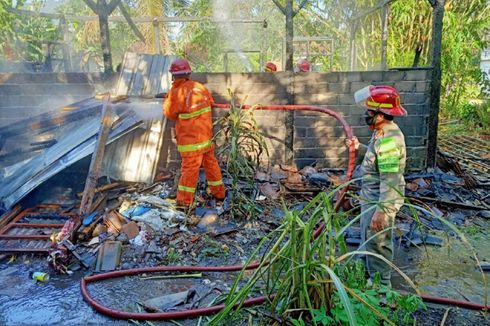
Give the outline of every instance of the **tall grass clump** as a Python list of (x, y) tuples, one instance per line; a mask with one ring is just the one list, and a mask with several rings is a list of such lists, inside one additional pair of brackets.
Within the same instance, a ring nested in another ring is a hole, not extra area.
[[(410, 285), (415, 288), (411, 280), (389, 261), (378, 255), (360, 251), (348, 252), (342, 236), (347, 228), (357, 221), (359, 216), (347, 223), (346, 212), (336, 212), (332, 204), (335, 191), (329, 193), (320, 193), (302, 211), (292, 211), (285, 209), (286, 215), (283, 224), (262, 241), (248, 261), (247, 265), (262, 251), (261, 265), (244, 281), (244, 270), (238, 276), (225, 303), (226, 307), (210, 321), (210, 325), (223, 325), (236, 312), (234, 305), (241, 305), (256, 287), (260, 287), (268, 298), (268, 305), (274, 315), (296, 325), (335, 325), (339, 324), (358, 325), (378, 325), (382, 323), (392, 325), (410, 321), (412, 312), (423, 306), (421, 299), (412, 295), (404, 297), (393, 291), (380, 285), (379, 280), (368, 286), (363, 264), (359, 262), (354, 262), (350, 258), (359, 254), (369, 254), (383, 260), (403, 276)], [(325, 225), (324, 231), (315, 238), (314, 233), (320, 223)], [(397, 309), (389, 309), (389, 303), (398, 301)]]
[(233, 93), (229, 92), (232, 99), (230, 108), (224, 117), (220, 118), (216, 123), (220, 128), (215, 137), (221, 144), (218, 148), (218, 157), (225, 167), (224, 174), (230, 179), (232, 196), (231, 205), (231, 212), (234, 216), (237, 212), (246, 217), (253, 217), (259, 210), (255, 203), (254, 198), (256, 192), (255, 177), (256, 171), (260, 164), (263, 155), (268, 155), (268, 148), (255, 120), (254, 115), (254, 107), (246, 109), (236, 103)]

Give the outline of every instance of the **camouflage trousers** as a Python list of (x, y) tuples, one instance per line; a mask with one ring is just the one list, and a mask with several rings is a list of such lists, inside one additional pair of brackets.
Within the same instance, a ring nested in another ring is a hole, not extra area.
[[(385, 213), (388, 222), (386, 228), (381, 233), (372, 231), (370, 226), (376, 207), (365, 204), (361, 206), (361, 217), (360, 221), (361, 233), (361, 246), (358, 250), (366, 251), (375, 254), (377, 254), (392, 262), (394, 257), (393, 230), (396, 212), (390, 213)], [(391, 267), (384, 261), (371, 255), (364, 255), (366, 269), (370, 277), (373, 278), (378, 271), (381, 278), (381, 283), (388, 286), (391, 286)]]

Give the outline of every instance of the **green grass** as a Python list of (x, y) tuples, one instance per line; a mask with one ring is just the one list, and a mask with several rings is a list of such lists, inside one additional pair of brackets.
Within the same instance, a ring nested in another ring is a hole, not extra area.
[[(246, 283), (239, 288), (244, 276), (244, 271), (240, 272), (225, 303), (227, 307), (210, 321), (209, 325), (225, 325), (236, 310), (232, 306), (236, 304), (241, 305), (255, 288), (260, 285), (264, 294), (273, 295), (267, 304), (272, 314), (291, 321), (294, 325), (300, 325), (304, 322), (308, 325), (348, 324), (353, 325), (377, 325), (381, 322), (394, 325), (401, 320), (410, 320), (411, 313), (424, 305), (418, 297), (410, 296), (405, 299), (397, 293), (381, 286), (378, 280), (373, 287), (367, 287), (363, 265), (349, 259), (358, 252), (347, 252), (342, 234), (346, 228), (359, 219), (359, 216), (347, 224), (346, 213), (335, 212), (332, 203), (334, 193), (319, 193), (302, 211), (286, 211), (286, 216), (282, 225), (268, 236), (264, 238), (246, 264), (257, 258), (260, 248), (267, 246), (271, 247), (261, 258), (261, 266), (253, 272)], [(394, 311), (381, 304), (382, 296), (407, 303)], [(315, 239), (313, 235), (319, 223), (325, 223), (325, 230)], [(408, 283), (413, 284), (397, 267), (380, 256), (374, 255), (389, 264), (406, 278)]]

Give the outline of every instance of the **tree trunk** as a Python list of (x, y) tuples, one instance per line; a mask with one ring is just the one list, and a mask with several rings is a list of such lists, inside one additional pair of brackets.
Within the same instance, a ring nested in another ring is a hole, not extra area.
[(423, 43), (420, 41), (419, 41), (416, 46), (414, 59), (412, 67), (418, 67), (418, 66), (420, 59), (421, 54), (423, 49)]
[(440, 107), (441, 83), (441, 57), (444, 8), (445, 0), (429, 0), (431, 3), (433, 8), (432, 29), (432, 68), (433, 66), (431, 85), (431, 97), (429, 121), (428, 128), (428, 149), (427, 166), (432, 167), (436, 164), (438, 116)]
[(107, 12), (99, 12), (98, 14), (101, 44), (103, 55), (104, 69), (104, 73), (109, 74), (113, 73), (112, 63), (112, 59), (110, 43), (110, 36), (109, 31), (108, 16)]

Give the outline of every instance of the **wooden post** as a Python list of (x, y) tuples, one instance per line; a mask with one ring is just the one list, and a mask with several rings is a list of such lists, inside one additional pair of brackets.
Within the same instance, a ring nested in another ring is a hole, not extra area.
[(302, 8), (307, 4), (308, 0), (302, 0), (295, 11), (294, 7), (293, 9), (294, 1), (292, 0), (287, 0), (283, 6), (279, 0), (272, 0), (277, 7), (283, 14), (285, 17), (285, 27), (286, 31), (285, 44), (285, 70), (292, 72), (294, 67), (293, 59), (294, 51), (293, 43), (294, 35), (294, 28), (293, 19)]
[(428, 142), (427, 167), (434, 167), (436, 163), (438, 128), (438, 118), (440, 106), (441, 84), (441, 57), (444, 8), (445, 0), (429, 0), (433, 8), (432, 27), (432, 72), (430, 98), (430, 103), (428, 129)]
[(108, 19), (108, 15), (105, 11), (101, 11), (98, 13), (99, 23), (100, 37), (103, 57), (104, 69), (104, 73), (109, 74), (113, 72), (111, 51), (110, 38)]
[(84, 190), (80, 206), (79, 215), (82, 218), (89, 214), (90, 207), (91, 207), (101, 168), (105, 149), (105, 145), (107, 141), (112, 123), (112, 106), (110, 102), (110, 94), (106, 94), (103, 99), (103, 103), (101, 119), (101, 125), (98, 133), (98, 137), (94, 149), (89, 170), (85, 184)]
[(290, 71), (292, 72), (294, 68), (294, 64), (293, 60), (294, 52), (293, 42), (294, 36), (293, 12), (292, 5), (292, 0), (288, 0), (285, 9), (286, 14), (285, 15), (286, 40), (286, 61), (285, 63), (286, 67), (286, 71)]
[(112, 62), (112, 58), (110, 42), (109, 21), (109, 16), (119, 4), (122, 0), (111, 0), (109, 4), (104, 0), (97, 0), (97, 4), (92, 0), (83, 0), (92, 11), (98, 15), (100, 35), (101, 46), (103, 55), (104, 67), (104, 73), (109, 75), (113, 73)]

